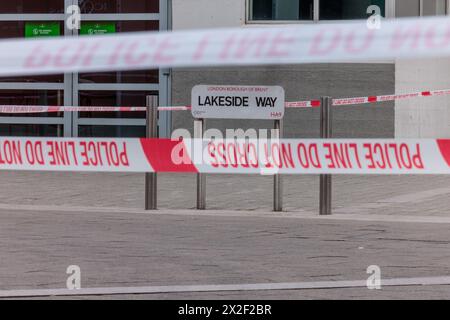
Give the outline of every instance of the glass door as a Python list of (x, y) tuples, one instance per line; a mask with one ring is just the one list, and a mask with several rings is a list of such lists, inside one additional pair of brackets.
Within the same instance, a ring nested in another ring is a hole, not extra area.
[[(50, 0), (42, 1), (20, 0), (0, 1), (0, 38), (34, 38), (43, 36), (50, 37), (72, 37), (101, 34), (112, 34), (124, 32), (168, 30), (168, 9), (166, 0)], [(169, 105), (170, 70), (146, 70), (142, 71), (110, 72), (38, 76), (6, 77), (0, 78), (0, 105), (87, 106), (145, 106), (146, 96), (152, 94), (160, 95), (160, 105)], [(80, 113), (62, 112), (43, 114), (0, 114), (0, 135), (25, 136), (66, 136), (141, 137), (145, 135), (145, 113), (107, 113), (85, 112)], [(64, 20), (69, 17), (65, 9), (72, 5), (79, 5), (82, 13), (82, 22), (80, 30), (68, 28)], [(171, 122), (170, 113), (164, 111), (160, 116), (160, 136), (169, 136)]]
[[(12, 0), (0, 2), (0, 39), (15, 38), (58, 37), (71, 35), (65, 27), (65, 7), (71, 4), (73, 0), (49, 0), (45, 1)], [(61, 75), (39, 76), (5, 77), (0, 78), (0, 105), (30, 105), (59, 106), (71, 104), (71, 75)], [(71, 116), (63, 113), (33, 114), (4, 114), (0, 115), (0, 135), (11, 136), (63, 136), (71, 133)]]
[[(168, 103), (167, 80), (169, 73), (163, 70), (142, 70), (144, 71), (105, 72), (73, 74), (73, 101), (75, 105), (86, 106), (145, 106), (147, 95), (160, 95), (160, 105)], [(167, 30), (167, 1), (161, 0), (78, 0), (82, 15), (81, 29), (77, 32), (76, 36), (111, 34), (126, 32)], [(109, 137), (145, 137), (145, 112), (81, 112), (73, 115), (73, 136), (88, 137), (96, 136)], [(160, 136), (165, 136), (169, 130), (170, 119), (168, 114), (162, 114), (160, 118)]]

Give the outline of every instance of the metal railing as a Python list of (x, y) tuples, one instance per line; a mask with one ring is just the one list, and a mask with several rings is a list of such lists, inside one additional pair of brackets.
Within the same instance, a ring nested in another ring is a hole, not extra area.
[[(320, 175), (320, 215), (332, 215), (332, 175)], [(332, 97), (321, 97), (320, 127), (321, 137), (323, 139), (332, 138)], [(158, 138), (158, 96), (147, 96), (147, 121), (146, 136), (149, 138)], [(157, 173), (146, 173), (145, 180), (145, 210), (157, 210)], [(273, 210), (280, 213), (283, 209), (283, 177), (279, 174), (275, 174), (273, 178)], [(201, 210), (206, 210), (206, 174), (197, 173), (197, 196), (196, 209)], [(201, 139), (206, 131), (206, 119), (197, 119), (194, 123), (194, 138)], [(274, 126), (276, 138), (283, 139), (283, 120), (275, 120)]]

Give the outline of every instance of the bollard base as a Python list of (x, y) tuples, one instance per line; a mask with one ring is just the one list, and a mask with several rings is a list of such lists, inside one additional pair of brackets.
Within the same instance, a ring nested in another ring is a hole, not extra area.
[(332, 213), (332, 188), (331, 190), (332, 182), (332, 176), (330, 175), (321, 175), (320, 178), (320, 215), (331, 215)]
[(157, 174), (155, 173), (146, 173), (145, 180), (146, 189), (145, 202), (145, 210), (157, 210)]
[(197, 210), (206, 210), (206, 175), (204, 174), (197, 174), (197, 207), (196, 205)]

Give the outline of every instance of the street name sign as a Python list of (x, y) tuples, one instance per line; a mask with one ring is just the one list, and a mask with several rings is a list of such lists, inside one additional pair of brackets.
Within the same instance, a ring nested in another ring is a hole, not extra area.
[(284, 117), (285, 107), (285, 92), (283, 88), (279, 86), (244, 86), (198, 85), (193, 88), (191, 98), (192, 114), (194, 118), (238, 119), (250, 119), (279, 120)]

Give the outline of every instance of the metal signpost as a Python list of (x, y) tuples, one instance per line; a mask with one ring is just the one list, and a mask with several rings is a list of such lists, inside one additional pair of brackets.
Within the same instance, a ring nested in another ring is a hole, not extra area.
[[(332, 215), (332, 209), (331, 205), (332, 201), (332, 175), (320, 175), (320, 215)], [(321, 138), (326, 139), (332, 138), (332, 114), (331, 116), (332, 98), (330, 97), (321, 97), (321, 104), (320, 124)]]
[[(281, 139), (283, 135), (283, 128), (282, 121), (285, 111), (285, 92), (283, 88), (279, 86), (229, 86), (207, 85), (198, 85), (193, 88), (191, 97), (192, 115), (196, 120), (194, 124), (194, 136), (197, 140), (202, 138), (206, 129), (205, 124), (205, 119), (209, 118), (218, 119), (249, 119), (270, 120), (274, 120), (275, 134), (277, 139)], [(206, 209), (206, 174), (197, 174), (197, 209), (203, 210)], [(281, 175), (274, 174), (274, 211), (278, 212), (282, 211), (283, 205), (282, 179)]]
[[(197, 206), (196, 206), (198, 210), (205, 210), (206, 208), (206, 174), (198, 173), (197, 176)], [(206, 120), (204, 119), (194, 120), (194, 139), (202, 139), (204, 135), (204, 133), (206, 129)]]
[[(146, 138), (158, 138), (158, 96), (147, 96), (147, 104), (146, 133)], [(145, 210), (157, 210), (157, 173), (145, 173)]]
[[(274, 189), (273, 194), (274, 198), (273, 201), (274, 211), (277, 212), (281, 212), (283, 207), (283, 191), (282, 176), (278, 174), (274, 174)], [(275, 138), (282, 139), (283, 137), (283, 124), (282, 120), (275, 120), (275, 134), (278, 136)]]

